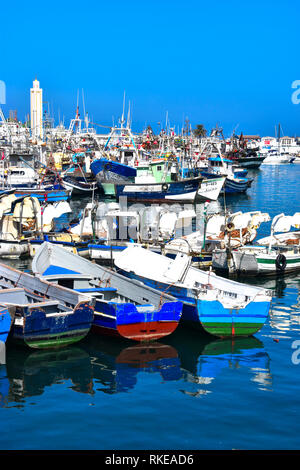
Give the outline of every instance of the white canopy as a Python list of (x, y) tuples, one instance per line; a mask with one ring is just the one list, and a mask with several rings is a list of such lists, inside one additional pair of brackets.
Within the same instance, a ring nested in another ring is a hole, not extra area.
[(273, 219), (271, 229), (274, 232), (286, 232), (290, 231), (291, 227), (292, 224), (293, 226), (293, 217), (291, 216), (287, 216), (283, 213), (276, 215)]

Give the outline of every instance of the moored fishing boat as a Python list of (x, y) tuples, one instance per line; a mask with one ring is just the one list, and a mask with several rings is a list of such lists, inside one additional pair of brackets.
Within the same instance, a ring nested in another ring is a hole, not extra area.
[(89, 296), (71, 290), (48, 282), (36, 277), (0, 263), (0, 303), (9, 309), (13, 316), (12, 333), (12, 339), (25, 344), (32, 348), (44, 349), (62, 347), (79, 341), (85, 337), (91, 329), (94, 313), (93, 307), (94, 303)]
[(63, 184), (67, 190), (71, 190), (73, 195), (89, 195), (95, 193), (98, 189), (98, 185), (96, 181), (81, 181), (77, 180), (71, 176), (64, 176), (62, 180)]
[(117, 161), (113, 160), (103, 157), (96, 159), (91, 163), (91, 170), (95, 177), (97, 181), (99, 188), (103, 190), (105, 196), (115, 196), (115, 183), (126, 183), (133, 182), (136, 175), (136, 169), (130, 166), (124, 164)]
[(148, 203), (163, 202), (194, 202), (198, 191), (201, 187), (202, 177), (200, 176), (189, 178), (180, 178), (179, 176), (177, 159), (173, 158), (160, 158), (154, 159), (149, 162), (140, 162), (136, 168), (137, 174), (133, 182), (126, 184), (115, 184), (115, 194), (116, 198), (126, 197), (128, 201), (144, 202)]
[(201, 181), (201, 177), (197, 178), (187, 179), (181, 181), (169, 183), (157, 183), (137, 184), (115, 185), (117, 200), (121, 197), (126, 197), (128, 201), (142, 201), (150, 203), (161, 202), (192, 202), (195, 200)]
[(257, 169), (260, 167), (264, 160), (265, 156), (263, 155), (258, 154), (258, 152), (254, 151), (246, 151), (246, 153), (239, 154), (239, 153), (235, 155), (231, 154), (228, 155), (228, 158), (232, 159), (232, 160), (240, 165), (244, 168), (253, 169)]
[(179, 253), (174, 260), (139, 247), (130, 247), (123, 251), (115, 260), (115, 264), (119, 271), (131, 279), (139, 280), (147, 285), (173, 295), (183, 302), (183, 308), (182, 321), (197, 326), (201, 326), (209, 333), (220, 337), (249, 336), (260, 330), (267, 318), (271, 301), (271, 294), (264, 289), (240, 283), (217, 276), (213, 273), (199, 270), (190, 266), (190, 257), (185, 254)]
[(80, 239), (80, 237), (70, 233), (62, 232), (64, 233), (49, 233), (45, 234), (41, 237), (32, 238), (28, 241), (29, 247), (29, 255), (33, 258), (38, 248), (46, 241), (62, 246), (65, 249), (71, 252), (79, 255), (85, 257), (89, 257), (89, 240), (84, 241)]
[(253, 179), (245, 177), (243, 169), (236, 168), (232, 160), (227, 159), (222, 157), (221, 153), (215, 157), (208, 157), (208, 168), (201, 170), (201, 175), (207, 179), (211, 179), (216, 177), (217, 175), (226, 177), (224, 185), (221, 191), (227, 194), (244, 193), (251, 186)]
[(246, 275), (270, 275), (285, 274), (293, 272), (300, 271), (300, 249), (292, 247), (274, 247), (270, 250), (268, 247), (258, 246), (247, 246), (231, 250), (230, 256), (222, 250), (216, 249), (213, 255), (212, 265), (215, 270)]
[(150, 341), (161, 338), (172, 333), (177, 327), (182, 313), (182, 304), (173, 297), (167, 294), (163, 299), (160, 292), (136, 281), (132, 281), (118, 273), (95, 264), (83, 258), (65, 251), (61, 247), (45, 242), (37, 252), (33, 260), (32, 269), (35, 273), (61, 285), (67, 286), (76, 291), (87, 293), (95, 299), (95, 312), (93, 326), (93, 331), (114, 336), (118, 336), (138, 341)]
[(0, 208), (0, 258), (17, 258), (29, 256), (29, 248), (31, 240), (42, 233), (46, 233), (53, 228), (54, 218), (58, 218), (63, 214), (71, 211), (69, 204), (65, 201), (61, 201), (53, 204), (46, 204), (41, 206), (37, 198), (26, 197), (22, 198), (17, 198), (12, 194), (1, 199)]
[(229, 243), (231, 248), (236, 248), (253, 242), (257, 234), (257, 230), (262, 222), (270, 220), (268, 214), (264, 214), (259, 211), (245, 213), (239, 212), (231, 214), (216, 214), (203, 215), (204, 225), (202, 229), (180, 237), (175, 237), (163, 246), (162, 253), (165, 255), (174, 258), (178, 252), (189, 254), (192, 258), (192, 265), (201, 269), (206, 269), (212, 265), (212, 259), (214, 251), (218, 248), (225, 249)]

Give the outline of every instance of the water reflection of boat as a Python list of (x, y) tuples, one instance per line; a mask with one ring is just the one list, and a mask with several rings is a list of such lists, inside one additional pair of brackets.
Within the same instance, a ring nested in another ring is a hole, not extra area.
[(160, 377), (160, 382), (178, 382), (178, 388), (187, 394), (194, 396), (211, 392), (210, 384), (218, 377), (218, 391), (222, 377), (228, 380), (227, 372), (238, 373), (239, 368), (246, 370), (246, 375), (241, 375), (246, 387), (252, 382), (260, 389), (270, 389), (271, 376), (269, 366), (269, 357), (262, 342), (255, 337), (232, 340), (211, 340), (211, 336), (203, 337), (200, 342), (198, 333), (186, 332), (183, 328), (167, 338), (169, 342), (132, 345), (130, 341), (121, 341), (111, 338), (90, 336), (78, 346), (54, 351), (34, 351), (12, 347), (7, 350), (6, 365), (0, 365), (0, 407), (14, 402), (19, 406), (25, 406), (27, 397), (42, 395), (51, 385), (67, 387), (80, 393), (95, 394), (99, 392), (110, 394), (132, 391), (137, 385), (139, 380), (145, 384), (145, 379), (151, 384), (155, 383), (155, 378), (145, 378), (145, 373)]
[(162, 343), (140, 344), (126, 347), (126, 345), (131, 343), (117, 341), (113, 338), (99, 337), (96, 338), (90, 337), (89, 343), (85, 344), (89, 353), (92, 357), (93, 375), (94, 379), (98, 384), (102, 384), (103, 388), (97, 388), (97, 390), (110, 394), (125, 392), (134, 388), (137, 383), (137, 377), (140, 372), (159, 373), (164, 381), (179, 380), (182, 374), (180, 367), (180, 362), (177, 351), (174, 347)]
[(300, 289), (300, 273), (294, 273), (287, 275), (282, 275), (275, 278), (261, 280), (261, 284), (265, 287), (274, 292), (269, 321), (272, 332), (276, 334), (291, 334), (292, 331), (299, 332)]
[(211, 337), (204, 337), (200, 343), (199, 336), (190, 332), (188, 336), (182, 331), (178, 330), (168, 339), (168, 343), (176, 346), (184, 373), (185, 380), (189, 382), (207, 385), (209, 384), (226, 369), (230, 369), (235, 370), (242, 367), (248, 368), (251, 374), (251, 380), (258, 383), (259, 387), (266, 388), (270, 383), (271, 378), (269, 364), (270, 360), (262, 342), (255, 337), (218, 340), (211, 341)]
[[(300, 273), (293, 273), (288, 275), (279, 275), (275, 277), (262, 277), (259, 281), (259, 285), (264, 288), (274, 292), (276, 298), (284, 298), (285, 289), (288, 287), (297, 288), (300, 281)], [(256, 285), (254, 284), (258, 283), (252, 277), (242, 279), (247, 283)]]
[(9, 389), (9, 381), (7, 377), (6, 367), (5, 364), (0, 362), (0, 408), (5, 406), (6, 405)]
[(77, 346), (59, 350), (44, 351), (42, 350), (31, 352), (33, 351), (23, 348), (11, 347), (7, 349), (6, 358), (6, 363), (7, 377), (9, 381), (9, 389), (7, 392), (7, 401), (22, 403), (25, 398), (40, 395), (44, 393), (46, 387), (66, 381), (70, 380), (72, 384), (70, 388), (75, 391), (83, 393), (91, 393), (93, 388), (92, 383), (91, 364), (89, 354), (82, 348)]
[(255, 376), (256, 371), (265, 372), (269, 372), (269, 356), (264, 350), (263, 343), (254, 337), (237, 339), (233, 342), (229, 340), (217, 340), (207, 345), (199, 358), (199, 371), (202, 377), (214, 378), (221, 373), (222, 370), (227, 368), (234, 369), (241, 367), (246, 367), (250, 369)]

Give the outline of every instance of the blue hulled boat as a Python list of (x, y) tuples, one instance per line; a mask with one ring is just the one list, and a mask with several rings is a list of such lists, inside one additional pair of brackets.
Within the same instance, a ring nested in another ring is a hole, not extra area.
[(91, 329), (94, 313), (94, 301), (88, 296), (57, 285), (51, 284), (47, 281), (2, 264), (0, 264), (0, 305), (4, 305), (10, 312), (13, 318), (11, 335), (13, 340), (20, 342), (32, 348), (43, 349), (62, 347), (77, 342), (85, 337)]
[(206, 169), (202, 169), (201, 172), (202, 176), (208, 179), (211, 179), (221, 175), (226, 177), (224, 185), (220, 193), (230, 194), (241, 193), (246, 192), (249, 187), (251, 186), (253, 179), (246, 177), (247, 173), (247, 170), (236, 166), (233, 161), (225, 158), (218, 155), (217, 157), (208, 157), (208, 166)]
[(104, 158), (95, 159), (91, 164), (91, 170), (94, 175), (99, 183), (108, 182), (115, 183), (123, 181), (126, 182), (132, 181), (136, 175), (136, 169), (127, 165), (102, 157)]
[(117, 200), (121, 197), (126, 197), (128, 201), (142, 201), (151, 203), (160, 202), (193, 202), (197, 196), (197, 192), (201, 183), (202, 177), (196, 178), (186, 179), (179, 181), (164, 183), (151, 183), (137, 184), (139, 183), (119, 184), (115, 184), (115, 193)]
[(260, 330), (267, 319), (272, 297), (270, 292), (264, 289), (240, 283), (220, 277), (210, 272), (205, 272), (190, 266), (191, 261), (189, 256), (179, 253), (174, 260), (140, 247), (129, 247), (120, 254), (115, 260), (118, 271), (132, 279), (140, 281), (153, 288), (161, 290), (162, 294), (166, 291), (183, 302), (183, 308), (182, 321), (195, 327), (200, 326), (210, 334), (221, 337), (249, 336)]
[(178, 173), (178, 163), (176, 158), (160, 158), (138, 163), (137, 169), (137, 175), (132, 183), (123, 183), (115, 184), (115, 195), (118, 200), (121, 197), (126, 197), (128, 201), (147, 202), (151, 203), (160, 202), (194, 202), (199, 188), (203, 179), (201, 176), (189, 178), (181, 178)]

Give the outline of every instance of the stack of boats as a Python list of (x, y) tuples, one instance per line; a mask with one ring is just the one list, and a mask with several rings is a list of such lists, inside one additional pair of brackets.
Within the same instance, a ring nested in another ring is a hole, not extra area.
[(191, 256), (191, 261), (193, 266), (203, 269), (211, 267), (216, 252), (222, 250), (226, 251), (228, 246), (236, 249), (240, 247), (247, 246), (253, 242), (257, 235), (257, 231), (261, 224), (269, 220), (269, 216), (259, 211), (254, 211), (246, 213), (239, 212), (233, 213), (221, 213), (205, 214), (203, 219), (204, 223), (201, 230), (193, 231), (189, 234), (179, 237), (175, 237), (164, 245), (163, 249), (163, 253), (170, 257), (174, 257), (179, 252), (185, 253)]
[[(172, 259), (179, 252), (185, 252), (192, 256), (193, 265), (204, 269), (210, 266), (212, 262), (212, 254), (215, 248), (225, 248), (230, 237), (231, 245), (236, 247), (253, 242), (257, 234), (257, 230), (266, 217), (260, 211), (256, 211), (243, 214), (241, 212), (224, 214), (218, 213), (206, 214), (205, 205), (203, 211), (196, 213), (194, 207), (183, 209), (179, 206), (137, 206), (127, 209), (116, 203), (94, 202), (96, 203), (88, 203), (83, 212), (80, 220), (69, 229), (69, 235), (88, 240), (86, 248), (82, 247), (83, 251), (79, 251), (79, 246), (77, 245), (77, 253), (88, 258), (103, 261), (113, 261), (118, 253), (135, 244), (166, 255)], [(233, 229), (236, 220), (243, 224), (241, 230)], [(68, 248), (68, 244), (61, 241), (55, 241), (58, 243)], [(197, 226), (202, 224), (201, 230), (194, 230)], [(37, 244), (36, 239), (32, 243)], [(39, 244), (44, 240), (40, 239)]]
[(191, 257), (184, 253), (178, 253), (174, 259), (136, 245), (129, 246), (116, 257), (114, 269), (101, 266), (68, 251), (58, 245), (45, 242), (38, 249), (32, 263), (33, 276), (4, 265), (0, 264), (0, 303), (4, 320), (1, 324), (1, 331), (6, 337), (10, 328), (12, 340), (20, 341), (33, 348), (43, 348), (60, 347), (80, 340), (86, 336), (89, 331), (122, 337), (136, 341), (151, 341), (159, 339), (174, 332), (179, 323), (186, 324), (221, 338), (240, 336), (250, 336), (259, 331), (267, 319), (271, 301), (271, 293), (265, 289), (239, 283), (218, 276), (210, 271), (203, 271), (191, 265)]
[(53, 203), (45, 203), (41, 205), (37, 197), (16, 197), (15, 194), (3, 195), (0, 200), (0, 258), (17, 258), (30, 255), (29, 245), (32, 240), (41, 235), (53, 230), (54, 219), (59, 218), (62, 214), (71, 213), (71, 209), (68, 202), (64, 201)]
[[(66, 201), (71, 198), (72, 188), (68, 188), (63, 185), (60, 176), (54, 172), (49, 171), (47, 167), (39, 171), (35, 170), (33, 167), (23, 166), (11, 166), (9, 161), (4, 161), (0, 167), (0, 195), (14, 194), (17, 197), (36, 197), (41, 202), (51, 202)], [(51, 177), (48, 176), (51, 172)]]
[(210, 182), (199, 175), (188, 177), (181, 177), (177, 158), (173, 156), (166, 157), (154, 158), (150, 160), (138, 161), (135, 167), (131, 167), (115, 161), (110, 161), (105, 158), (101, 158), (96, 160), (91, 164), (91, 168), (94, 173), (99, 185), (103, 189), (105, 196), (114, 196), (119, 200), (126, 197), (128, 201), (152, 203), (163, 202), (179, 202), (210, 201), (217, 200), (226, 178), (222, 175), (216, 175)]
[[(56, 245), (45, 242), (39, 249), (33, 261), (32, 268), (35, 273), (52, 282), (88, 293), (96, 299), (95, 314), (95, 327), (110, 334), (119, 334), (133, 339), (146, 340), (150, 338), (156, 339), (174, 330), (179, 321), (195, 326), (211, 334), (221, 337), (244, 336), (252, 335), (260, 329), (266, 320), (270, 306), (271, 294), (264, 289), (235, 282), (218, 276), (210, 272), (205, 272), (191, 266), (189, 256), (180, 252), (174, 260), (138, 246), (128, 247), (115, 258), (115, 269), (105, 268), (71, 253)], [(109, 303), (103, 296), (104, 292), (108, 293)], [(126, 305), (129, 300), (130, 306)]]

